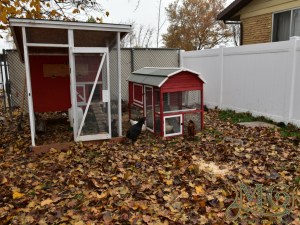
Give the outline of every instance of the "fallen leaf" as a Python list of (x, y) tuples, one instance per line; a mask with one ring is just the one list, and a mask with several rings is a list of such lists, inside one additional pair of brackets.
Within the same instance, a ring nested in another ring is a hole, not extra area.
[(5, 177), (3, 177), (1, 184), (4, 184), (8, 182), (7, 178)]
[(195, 189), (197, 195), (205, 195), (205, 192), (202, 186), (196, 186)]
[(24, 196), (26, 194), (21, 193), (17, 191), (13, 191), (13, 199), (18, 199)]
[(180, 196), (180, 198), (189, 198), (189, 194), (184, 190), (182, 190)]
[(41, 202), (41, 206), (49, 205), (50, 204), (54, 202), (52, 200), (48, 198), (48, 199), (45, 200)]
[(111, 223), (113, 219), (112, 216), (111, 212), (109, 211), (107, 211), (103, 213), (103, 217), (104, 223), (105, 224), (107, 225)]

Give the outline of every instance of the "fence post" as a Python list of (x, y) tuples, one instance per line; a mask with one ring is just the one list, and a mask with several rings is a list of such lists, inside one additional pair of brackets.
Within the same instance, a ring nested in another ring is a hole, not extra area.
[(219, 55), (220, 59), (220, 94), (219, 105), (219, 109), (222, 109), (223, 95), (223, 89), (224, 73), (224, 46), (222, 45), (219, 47), (220, 51)]
[(179, 67), (183, 67), (183, 53), (186, 51), (184, 50), (179, 50)]
[(135, 66), (134, 59), (135, 61), (134, 54), (134, 48), (131, 48), (131, 72), (134, 72), (135, 70)]
[(284, 119), (286, 123), (289, 123), (291, 120), (294, 107), (294, 96), (295, 88), (296, 68), (296, 45), (298, 40), (300, 40), (300, 37), (290, 37), (290, 45), (289, 52), (287, 73), (288, 77), (287, 76), (286, 93), (286, 101), (284, 113)]

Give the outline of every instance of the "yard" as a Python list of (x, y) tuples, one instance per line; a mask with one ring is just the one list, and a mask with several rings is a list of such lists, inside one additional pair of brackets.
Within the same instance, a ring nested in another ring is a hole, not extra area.
[[(0, 224), (114, 224), (300, 224), (300, 192), (296, 189), (300, 182), (300, 162), (299, 129), (289, 133), (282, 128), (249, 128), (236, 124), (234, 118), (221, 111), (211, 110), (205, 113), (205, 130), (197, 134), (194, 140), (187, 140), (181, 137), (166, 139), (157, 138), (148, 132), (143, 133), (136, 144), (106, 142), (99, 144), (74, 143), (70, 147), (60, 151), (53, 148), (48, 152), (39, 155), (29, 151), (30, 135), (28, 124), (24, 126), (24, 131), (18, 133), (17, 124), (18, 111), (14, 111), (12, 121), (0, 121)], [(242, 198), (243, 204), (233, 204), (236, 196), (235, 190), (240, 193), (239, 184), (245, 184)], [(291, 185), (284, 190), (287, 198), (283, 198), (283, 192), (276, 200), (276, 194), (284, 185)], [(260, 209), (269, 215), (258, 216)], [(260, 195), (258, 184), (263, 184), (263, 189)], [(62, 133), (56, 132), (53, 136), (53, 140)], [(272, 199), (267, 194), (267, 190), (271, 192)], [(271, 185), (277, 185), (272, 192)], [(263, 202), (260, 208), (260, 196)], [(280, 216), (280, 211), (287, 215)], [(239, 218), (232, 218), (239, 214)]]

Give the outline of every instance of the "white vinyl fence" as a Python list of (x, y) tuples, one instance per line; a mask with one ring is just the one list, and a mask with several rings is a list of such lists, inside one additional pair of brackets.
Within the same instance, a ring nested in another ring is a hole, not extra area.
[(276, 121), (282, 121), (286, 123), (291, 123), (300, 126), (300, 37), (292, 37), (290, 41), (271, 43), (240, 46), (227, 48), (223, 47), (216, 49), (185, 52), (181, 54), (182, 66), (195, 71), (200, 72), (207, 83), (204, 87), (204, 96), (205, 104), (211, 107), (217, 106), (222, 109), (232, 109), (240, 112), (244, 112), (248, 111), (255, 115), (260, 115), (268, 117)]

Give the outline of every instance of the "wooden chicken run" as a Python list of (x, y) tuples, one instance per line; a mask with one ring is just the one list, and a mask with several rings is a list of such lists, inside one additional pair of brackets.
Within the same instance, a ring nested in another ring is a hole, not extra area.
[[(36, 122), (38, 113), (61, 112), (68, 112), (70, 124), (73, 128), (73, 136), (75, 141), (90, 141), (108, 139), (122, 135), (122, 119), (121, 100), (121, 65), (120, 42), (131, 30), (131, 25), (96, 23), (92, 23), (46, 20), (23, 19), (11, 18), (9, 22), (16, 46), (22, 61), (25, 63), (27, 94), (32, 146), (36, 146)], [(116, 66), (110, 67), (112, 61)]]
[(135, 120), (144, 116), (146, 117), (146, 125), (147, 129), (154, 133), (164, 137), (167, 137), (187, 134), (188, 124), (191, 119), (195, 125), (196, 132), (203, 128), (203, 115), (204, 111), (203, 100), (203, 85), (205, 82), (201, 77), (199, 73), (183, 68), (152, 68), (146, 67), (132, 73), (127, 80), (129, 83), (129, 118)]

